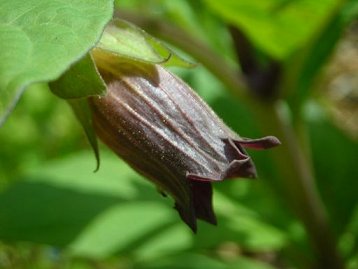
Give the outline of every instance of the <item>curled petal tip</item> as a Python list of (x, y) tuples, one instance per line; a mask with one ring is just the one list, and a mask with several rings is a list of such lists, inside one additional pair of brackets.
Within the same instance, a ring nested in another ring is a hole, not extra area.
[(272, 145), (269, 147), (274, 147), (280, 145), (281, 145), (281, 143), (279, 139), (277, 137), (273, 136), (268, 136), (266, 137), (265, 137), (269, 143), (267, 144)]
[(235, 140), (236, 143), (246, 148), (256, 149), (260, 150), (261, 149), (268, 149), (279, 145), (282, 143), (274, 136), (268, 136), (257, 139), (239, 139)]

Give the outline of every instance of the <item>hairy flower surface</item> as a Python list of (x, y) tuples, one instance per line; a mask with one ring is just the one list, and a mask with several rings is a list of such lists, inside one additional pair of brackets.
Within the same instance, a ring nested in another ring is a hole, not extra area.
[(237, 177), (255, 178), (256, 174), (254, 164), (243, 148), (265, 149), (279, 144), (277, 138), (271, 136), (258, 139), (243, 139), (227, 127), (191, 88), (174, 75), (160, 66), (127, 62), (121, 65), (109, 64), (105, 66), (99, 66), (99, 70), (107, 85), (108, 91), (105, 97), (91, 97), (90, 102), (93, 112), (93, 120), (96, 132), (103, 142), (107, 145), (137, 171), (157, 185), (159, 189), (173, 197), (175, 201), (175, 207), (183, 220), (195, 231), (197, 218), (216, 225), (216, 219), (212, 205), (212, 189), (211, 182)]

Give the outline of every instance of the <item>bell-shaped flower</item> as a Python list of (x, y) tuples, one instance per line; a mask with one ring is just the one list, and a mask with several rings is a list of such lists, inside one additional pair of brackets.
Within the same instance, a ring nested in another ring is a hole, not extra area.
[(106, 96), (90, 98), (93, 115), (93, 120), (96, 132), (103, 142), (107, 145), (133, 168), (156, 185), (162, 191), (172, 196), (175, 201), (175, 206), (184, 222), (196, 231), (196, 219), (201, 219), (216, 225), (216, 219), (212, 204), (212, 187), (210, 183), (236, 177), (254, 178), (256, 174), (254, 164), (243, 148), (264, 149), (279, 145), (278, 139), (271, 136), (255, 139), (242, 138), (225, 125), (205, 102), (186, 84), (180, 79), (159, 65), (126, 62), (125, 64), (99, 66), (99, 70), (107, 85), (108, 90)]

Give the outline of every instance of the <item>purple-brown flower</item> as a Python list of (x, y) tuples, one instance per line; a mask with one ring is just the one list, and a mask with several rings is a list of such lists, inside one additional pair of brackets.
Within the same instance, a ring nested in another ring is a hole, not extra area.
[(216, 219), (212, 204), (212, 189), (211, 182), (237, 177), (255, 178), (256, 174), (254, 164), (243, 148), (266, 149), (280, 144), (277, 138), (270, 136), (258, 139), (246, 139), (242, 138), (228, 128), (191, 88), (174, 75), (160, 66), (130, 62), (123, 64), (109, 64), (105, 66), (99, 66), (99, 70), (107, 85), (108, 91), (105, 97), (94, 97), (89, 100), (93, 111), (93, 120), (96, 132), (103, 142), (137, 171), (158, 186), (160, 190), (172, 196), (175, 201), (175, 206), (184, 222), (188, 224), (192, 230), (196, 231), (196, 218), (201, 219), (216, 225)]

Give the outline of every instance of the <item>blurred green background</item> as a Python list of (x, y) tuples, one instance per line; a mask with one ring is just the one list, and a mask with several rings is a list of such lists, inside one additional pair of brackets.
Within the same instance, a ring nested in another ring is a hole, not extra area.
[[(129, 268), (141, 269), (170, 268), (227, 268), (258, 269), (281, 268), (313, 268), (316, 259), (303, 224), (287, 202), (284, 188), (277, 178), (283, 168), (274, 163), (270, 152), (251, 152), (259, 173), (259, 181), (233, 180), (215, 184), (214, 204), (220, 224), (216, 227), (200, 222), (197, 235), (193, 234), (180, 220), (172, 205), (171, 199), (161, 197), (153, 187), (101, 144), (101, 169), (95, 173), (95, 159), (80, 127), (68, 105), (50, 92), (45, 84), (38, 84), (26, 92), (13, 113), (0, 131), (0, 268), (51, 268), (96, 269)], [(140, 24), (138, 17), (150, 18), (161, 24), (175, 26), (204, 44), (231, 67), (238, 67), (235, 48), (228, 26), (238, 29), (250, 43), (251, 51), (260, 70), (269, 70), (272, 63), (280, 66), (280, 74), (266, 89), (276, 91), (275, 99), (282, 103), (284, 117), (288, 117), (298, 135), (305, 143), (304, 152), (313, 169), (318, 189), (328, 213), (330, 227), (337, 242), (337, 248), (347, 268), (358, 268), (358, 102), (358, 1), (242, 0), (192, 0), (118, 0), (115, 5), (119, 15)], [(171, 68), (199, 93), (230, 127), (246, 138), (264, 135), (261, 124), (264, 119), (255, 114), (249, 103), (235, 97), (222, 80), (210, 72), (204, 63), (193, 69)], [(196, 60), (196, 56), (173, 42), (170, 46), (185, 58)], [(254, 79), (247, 72), (247, 79)]]

